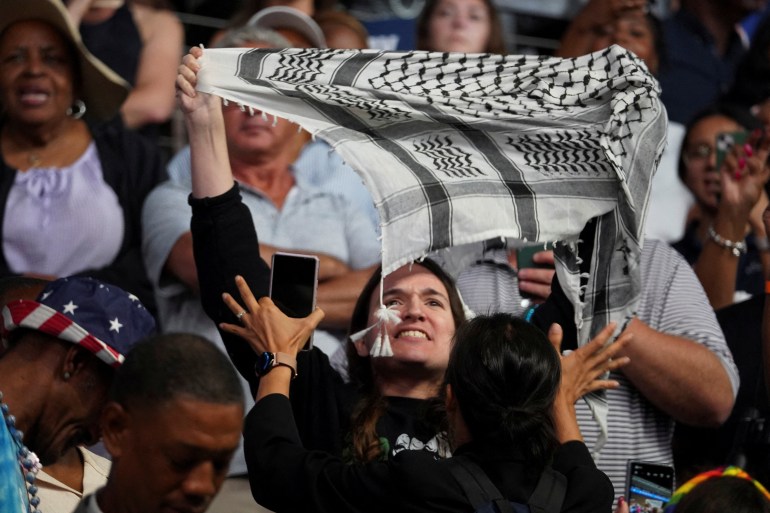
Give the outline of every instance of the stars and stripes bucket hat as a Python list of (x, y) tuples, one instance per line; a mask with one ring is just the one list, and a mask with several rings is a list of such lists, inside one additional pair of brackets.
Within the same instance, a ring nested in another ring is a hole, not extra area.
[(88, 277), (66, 277), (50, 282), (35, 300), (17, 300), (9, 302), (3, 309), (3, 337), (17, 328), (32, 329), (81, 346), (112, 367), (119, 367), (130, 350), (137, 342), (155, 332), (155, 321), (151, 314), (146, 310), (137, 297), (116, 286)]

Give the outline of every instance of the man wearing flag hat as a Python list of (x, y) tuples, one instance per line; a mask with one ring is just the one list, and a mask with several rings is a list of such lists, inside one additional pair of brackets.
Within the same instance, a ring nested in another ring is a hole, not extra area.
[(152, 334), (155, 329), (155, 321), (135, 296), (117, 287), (91, 278), (71, 277), (51, 281), (35, 300), (18, 300), (9, 302), (2, 310), (3, 324), (2, 329), (7, 348), (0, 361), (0, 408), (3, 418), (0, 428), (0, 512), (36, 511), (39, 503), (33, 476), (42, 464), (53, 463), (67, 450), (77, 445), (93, 443), (99, 438), (98, 421), (114, 373), (136, 342)]

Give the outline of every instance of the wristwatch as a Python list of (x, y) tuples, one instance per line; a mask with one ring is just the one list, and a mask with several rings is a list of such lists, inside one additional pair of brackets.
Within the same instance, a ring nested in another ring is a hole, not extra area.
[(291, 376), (293, 380), (297, 375), (297, 365), (296, 358), (286, 353), (280, 352), (273, 353), (271, 352), (264, 352), (257, 356), (257, 360), (255, 363), (255, 373), (260, 377), (264, 376), (277, 366), (285, 366), (291, 369)]

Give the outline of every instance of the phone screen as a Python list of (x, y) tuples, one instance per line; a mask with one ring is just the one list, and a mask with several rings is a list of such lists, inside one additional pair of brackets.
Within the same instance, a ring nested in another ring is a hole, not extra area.
[(735, 144), (743, 145), (748, 138), (748, 132), (744, 131), (738, 131), (734, 132), (725, 132), (717, 134), (716, 147), (716, 169), (720, 170), (726, 156)]
[[(275, 253), (272, 260), (270, 288), (270, 296), (278, 308), (288, 316), (296, 318), (306, 317), (315, 309), (317, 285), (318, 267), (319, 263), (318, 258), (313, 256), (284, 253)], [(312, 346), (312, 336), (304, 348), (309, 350)]]
[(627, 486), (627, 498), (630, 513), (644, 513), (661, 512), (673, 493), (674, 473), (672, 466), (645, 462), (632, 461), (628, 462)]

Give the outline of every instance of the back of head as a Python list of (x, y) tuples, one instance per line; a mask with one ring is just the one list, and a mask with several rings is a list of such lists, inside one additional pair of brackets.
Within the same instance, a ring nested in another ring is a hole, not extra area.
[(445, 379), (451, 386), (464, 420), (475, 443), (497, 447), (514, 445), (523, 451), (528, 463), (537, 469), (547, 464), (557, 445), (552, 416), (552, 406), (561, 378), (559, 356), (546, 337), (538, 328), (519, 318), (506, 314), (496, 314), (489, 316), (479, 316), (458, 327)]
[(110, 394), (110, 399), (124, 406), (135, 404), (154, 408), (179, 397), (217, 404), (243, 403), (242, 387), (230, 361), (214, 344), (199, 336), (190, 334), (163, 334), (146, 339), (134, 348), (116, 374)]
[(752, 481), (740, 477), (728, 476), (721, 476), (709, 479), (697, 485), (679, 501), (675, 508), (666, 511), (674, 511), (678, 513), (722, 513), (726, 512), (737, 513), (770, 513), (770, 502)]
[(223, 48), (248, 47), (255, 44), (263, 45), (266, 47), (278, 49), (289, 48), (293, 45), (283, 36), (273, 30), (249, 25), (244, 25), (226, 31), (221, 38), (215, 43), (214, 48)]

